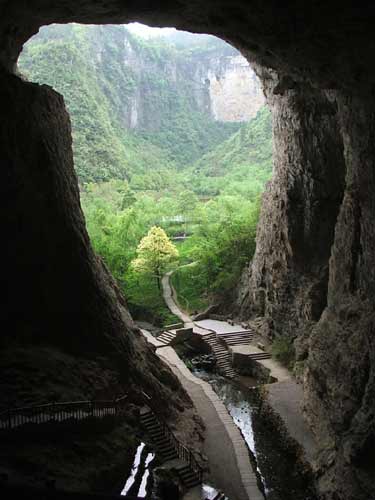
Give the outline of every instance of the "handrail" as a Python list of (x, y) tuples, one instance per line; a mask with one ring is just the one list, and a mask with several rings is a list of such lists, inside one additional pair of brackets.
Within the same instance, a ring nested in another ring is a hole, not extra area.
[(72, 417), (81, 420), (89, 417), (102, 418), (106, 416), (117, 416), (127, 397), (126, 394), (113, 400), (89, 400), (62, 402), (54, 402), (24, 407), (10, 408), (4, 411), (0, 412), (0, 430), (8, 430), (16, 428), (29, 423), (37, 424), (41, 424), (53, 421), (62, 421)]
[(172, 430), (169, 426), (164, 420), (162, 421), (157, 417), (151, 408), (147, 405), (153, 413), (155, 417), (159, 423), (162, 429), (163, 434), (167, 437), (177, 453), (178, 457), (187, 462), (197, 475), (198, 475), (199, 481), (202, 481), (203, 474), (203, 470), (200, 464), (199, 464), (192, 451), (183, 444), (174, 434)]
[(171, 429), (166, 422), (161, 422), (163, 429), (164, 434), (168, 437), (171, 443), (174, 447), (176, 451), (178, 456), (185, 461), (187, 461), (191, 467), (198, 475), (200, 481), (202, 480), (203, 470), (202, 468), (196, 459), (192, 451), (188, 448), (176, 437)]

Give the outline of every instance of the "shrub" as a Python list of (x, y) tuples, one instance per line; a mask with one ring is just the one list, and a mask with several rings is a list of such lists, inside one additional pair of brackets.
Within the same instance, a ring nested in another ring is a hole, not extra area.
[(295, 350), (293, 340), (287, 337), (280, 337), (275, 339), (272, 345), (272, 355), (282, 364), (290, 370), (293, 370), (294, 365), (295, 361)]

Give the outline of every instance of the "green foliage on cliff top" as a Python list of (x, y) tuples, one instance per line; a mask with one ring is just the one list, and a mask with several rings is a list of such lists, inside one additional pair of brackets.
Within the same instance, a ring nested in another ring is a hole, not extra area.
[[(195, 61), (211, 57), (221, 51), (227, 53), (235, 50), (212, 37), (204, 37), (196, 44), (189, 44), (186, 37), (176, 39), (171, 46), (163, 40), (146, 41), (133, 36), (122, 26), (91, 27), (71, 25), (45, 27), (25, 48), (20, 61), (20, 69), (30, 80), (51, 85), (64, 95), (72, 122), (75, 166), (81, 185), (81, 196), (89, 233), (96, 252), (102, 256), (125, 293), (132, 313), (160, 324), (174, 322), (164, 304), (157, 287), (130, 265), (137, 255), (137, 246), (153, 225), (161, 226), (170, 237), (187, 232), (191, 237), (178, 246), (184, 267), (174, 274), (174, 283), (184, 306), (190, 310), (203, 308), (213, 295), (224, 294), (235, 285), (244, 266), (251, 259), (255, 246), (255, 232), (258, 215), (258, 199), (272, 171), (271, 116), (265, 107), (247, 124), (214, 122), (195, 100), (196, 82), (189, 72)], [(130, 127), (134, 116), (134, 101), (141, 93), (143, 111), (139, 108), (136, 129)], [(173, 78), (168, 77), (177, 67), (181, 73), (173, 85)], [(136, 70), (141, 63), (142, 71)]]
[(243, 125), (240, 130), (210, 152), (200, 158), (194, 165), (190, 172), (195, 190), (201, 194), (212, 195), (223, 193), (230, 195), (240, 195), (251, 199), (262, 191), (272, 172), (272, 142), (271, 113), (267, 107), (263, 107), (254, 119)]
[[(197, 106), (195, 94), (200, 83), (194, 80), (195, 61), (201, 56), (207, 58), (207, 44), (200, 49), (197, 45), (193, 54), (188, 54), (186, 48), (179, 49), (161, 40), (143, 40), (133, 35), (123, 26), (85, 26), (73, 24), (61, 26), (55, 25), (42, 28), (39, 34), (26, 44), (19, 61), (20, 70), (29, 80), (50, 85), (63, 95), (71, 116), (76, 170), (81, 183), (106, 181), (112, 178), (131, 179), (133, 175), (141, 175), (151, 167), (155, 171), (164, 173), (194, 161), (238, 130), (240, 124), (215, 122), (204, 109)], [(219, 47), (213, 46), (216, 51), (227, 47), (223, 42), (219, 42)]]

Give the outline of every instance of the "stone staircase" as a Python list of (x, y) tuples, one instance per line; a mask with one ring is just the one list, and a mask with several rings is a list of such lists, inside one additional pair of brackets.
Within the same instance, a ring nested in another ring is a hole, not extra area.
[(157, 340), (161, 342), (166, 345), (170, 345), (171, 342), (175, 339), (176, 335), (176, 331), (175, 330), (173, 331), (165, 331), (157, 337)]
[[(156, 417), (151, 409), (145, 408), (141, 413), (140, 419), (142, 425), (146, 430), (155, 446), (163, 461), (177, 460), (181, 457), (178, 452), (178, 442), (170, 432), (166, 432), (166, 428), (162, 424)], [(184, 453), (184, 455), (180, 461), (180, 464), (174, 467), (183, 485), (188, 489), (201, 484), (201, 475), (192, 467), (191, 462), (187, 453)], [(181, 446), (182, 451), (184, 451), (183, 447)]]
[(261, 360), (269, 359), (272, 357), (270, 353), (266, 352), (255, 352), (257, 353), (252, 353), (248, 354), (248, 358), (249, 358), (256, 361)]
[(242, 331), (222, 333), (218, 334), (218, 337), (225, 342), (228, 346), (235, 345), (246, 344), (250, 344), (254, 337), (254, 333), (253, 330), (244, 330)]
[(209, 344), (216, 358), (217, 362), (217, 366), (220, 373), (229, 378), (235, 378), (236, 374), (232, 367), (230, 355), (226, 346), (220, 341), (215, 333), (211, 332), (203, 335), (204, 341)]

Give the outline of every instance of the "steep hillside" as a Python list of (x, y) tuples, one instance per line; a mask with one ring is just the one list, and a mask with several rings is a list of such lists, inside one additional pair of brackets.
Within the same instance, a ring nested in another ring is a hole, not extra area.
[[(167, 170), (184, 167), (215, 147), (240, 128), (241, 123), (259, 108), (263, 98), (259, 85), (247, 63), (232, 47), (212, 37), (198, 36), (199, 41), (194, 46), (179, 43), (175, 40), (144, 40), (133, 35), (123, 26), (83, 26), (74, 24), (66, 26), (55, 25), (43, 28), (25, 47), (19, 62), (20, 70), (29, 80), (50, 85), (64, 95), (72, 119), (76, 171), (81, 182), (104, 181), (112, 178), (129, 179), (149, 169), (163, 173)], [(254, 104), (240, 107), (248, 109), (248, 115), (239, 114), (237, 100), (241, 105), (241, 99)]]
[(271, 114), (268, 108), (264, 106), (259, 111), (256, 117), (243, 125), (239, 131), (197, 161), (191, 169), (191, 175), (194, 180), (194, 189), (202, 195), (215, 195), (221, 193), (233, 195), (240, 194), (250, 198), (263, 191), (266, 181), (270, 178), (272, 171), (272, 133)]

